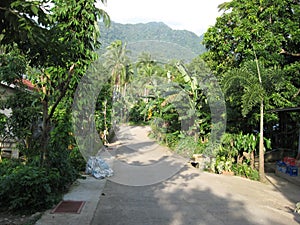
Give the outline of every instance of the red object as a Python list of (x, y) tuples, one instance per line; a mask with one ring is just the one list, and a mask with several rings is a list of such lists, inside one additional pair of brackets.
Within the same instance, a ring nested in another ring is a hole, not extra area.
[(33, 84), (28, 80), (24, 79), (22, 79), (22, 81), (23, 85), (24, 85), (30, 90), (34, 90), (35, 88)]
[(296, 159), (291, 157), (284, 157), (284, 161), (287, 165), (294, 166), (296, 165)]

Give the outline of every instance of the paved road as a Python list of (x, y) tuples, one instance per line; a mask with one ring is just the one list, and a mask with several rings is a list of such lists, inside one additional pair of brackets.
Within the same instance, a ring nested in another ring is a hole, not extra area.
[[(115, 176), (106, 182), (91, 225), (219, 225), (288, 225), (299, 224), (300, 217), (292, 212), (296, 202), (300, 200), (300, 188), (268, 174), (269, 184), (264, 184), (239, 177), (226, 176), (202, 172), (188, 165), (185, 160), (175, 155), (167, 149), (157, 145), (147, 137), (148, 127), (121, 127), (118, 136), (120, 145), (109, 151), (115, 160), (111, 162), (115, 172)], [(155, 170), (153, 165), (158, 165), (159, 169)], [(168, 170), (169, 166), (172, 166), (173, 171)]]

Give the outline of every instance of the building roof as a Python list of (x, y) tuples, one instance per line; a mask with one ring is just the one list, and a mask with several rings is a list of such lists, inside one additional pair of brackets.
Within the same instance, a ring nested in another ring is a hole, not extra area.
[[(35, 87), (29, 80), (23, 79), (22, 78), (21, 83), (29, 90), (34, 90), (35, 88)], [(17, 86), (18, 85), (12, 84), (8, 84), (5, 82), (1, 81), (0, 84), (9, 88), (15, 89)]]
[(271, 113), (276, 112), (296, 112), (300, 111), (300, 107), (287, 107), (289, 108), (274, 109), (269, 111), (267, 111)]

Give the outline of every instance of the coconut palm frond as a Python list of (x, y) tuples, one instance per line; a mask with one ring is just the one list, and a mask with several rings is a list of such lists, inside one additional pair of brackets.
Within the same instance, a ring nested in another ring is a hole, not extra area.
[(242, 112), (243, 116), (245, 116), (256, 106), (263, 100), (265, 95), (265, 91), (262, 86), (258, 83), (253, 83), (249, 86), (246, 86), (244, 92), (244, 93), (242, 96)]
[(249, 78), (246, 73), (245, 73), (239, 69), (234, 69), (226, 73), (222, 83), (223, 89), (223, 90), (226, 94), (228, 91), (234, 89), (232, 88), (242, 87), (248, 84), (249, 82)]

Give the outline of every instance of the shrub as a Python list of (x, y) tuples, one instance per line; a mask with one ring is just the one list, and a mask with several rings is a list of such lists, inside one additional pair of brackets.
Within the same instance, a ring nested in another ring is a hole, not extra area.
[(81, 153), (78, 147), (75, 147), (75, 148), (71, 150), (69, 157), (70, 157), (70, 161), (72, 165), (76, 170), (80, 172), (81, 171), (85, 171), (86, 166), (86, 162)]
[(215, 168), (215, 172), (220, 174), (224, 171), (228, 171), (229, 172), (233, 170), (233, 165), (235, 164), (233, 164), (235, 160), (232, 158), (227, 158), (224, 156), (217, 156), (216, 159), (215, 166), (214, 164)]
[(58, 171), (61, 178), (58, 182), (59, 188), (59, 190), (63, 191), (67, 190), (72, 183), (79, 177), (79, 173), (78, 172), (72, 164), (70, 159), (69, 156), (70, 153), (68, 149), (63, 149), (58, 146), (55, 151), (54, 149), (56, 148), (53, 148), (49, 155), (49, 167), (47, 168), (55, 169)]
[[(216, 161), (214, 165), (212, 165), (214, 171), (218, 173), (222, 173), (224, 171), (233, 171), (236, 175), (248, 178), (254, 180), (258, 180), (259, 178), (258, 171), (253, 168), (254, 161), (254, 157), (245, 158), (243, 153), (254, 153), (257, 148), (258, 142), (258, 137), (252, 134), (246, 134), (238, 133), (240, 134), (235, 134), (225, 133), (222, 138), (222, 143), (220, 147), (216, 156)], [(266, 148), (270, 148), (270, 144), (269, 140), (265, 139)]]
[(176, 152), (181, 155), (185, 157), (191, 158), (194, 153), (198, 153), (199, 151), (200, 146), (196, 140), (195, 142), (195, 138), (191, 136), (183, 136), (185, 137), (181, 137), (176, 148)]
[(0, 164), (0, 177), (1, 177), (7, 174), (10, 174), (13, 169), (14, 169), (21, 164), (21, 161), (18, 159), (8, 159), (4, 158)]
[(143, 111), (145, 111), (146, 103), (142, 100), (141, 100), (130, 109), (129, 116), (129, 121), (134, 124), (138, 124), (146, 122), (146, 112)]
[(240, 176), (245, 177), (252, 180), (259, 180), (259, 173), (256, 169), (252, 169), (247, 163), (242, 163), (244, 164), (234, 164), (232, 168), (235, 174), (236, 175)]
[(56, 112), (55, 116), (56, 120), (55, 121), (55, 125), (51, 131), (50, 136), (50, 140), (47, 147), (49, 152), (46, 165), (50, 169), (57, 169), (61, 178), (59, 181), (59, 189), (62, 191), (67, 190), (72, 183), (79, 177), (79, 174), (71, 162), (69, 146), (75, 146), (75, 140), (72, 134), (72, 130), (71, 115), (68, 110), (62, 109)]
[(57, 170), (47, 170), (43, 168), (37, 167), (20, 164), (13, 168), (7, 173), (0, 177), (0, 207), (6, 208), (10, 210), (21, 210), (27, 212), (32, 212), (38, 210), (45, 209), (50, 207), (60, 199), (59, 190), (59, 181), (61, 178)]

